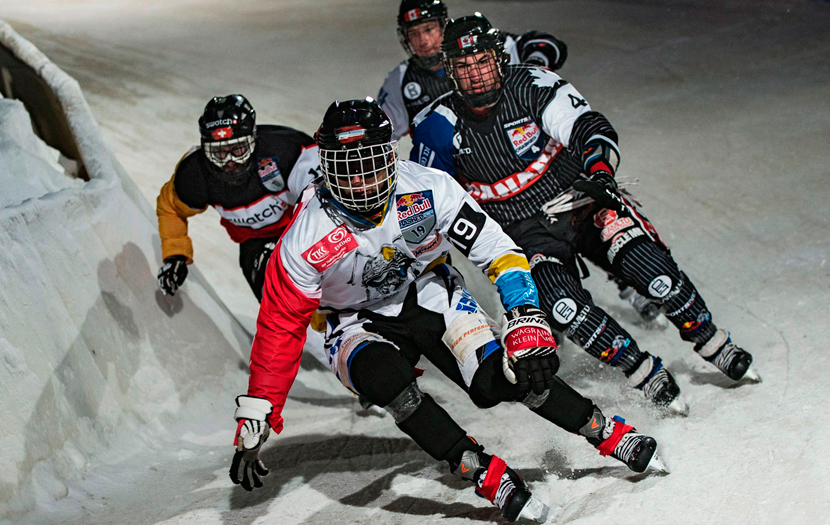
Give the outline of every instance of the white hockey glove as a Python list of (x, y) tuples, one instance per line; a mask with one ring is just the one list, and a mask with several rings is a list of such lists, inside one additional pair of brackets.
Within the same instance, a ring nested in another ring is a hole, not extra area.
[(531, 305), (523, 305), (510, 309), (503, 318), (502, 343), (504, 350), (503, 368), (505, 375), (510, 382), (518, 385), (520, 397), (523, 397), (532, 390), (535, 394), (540, 395), (552, 386), (554, 377), (559, 367), (559, 361), (556, 351), (556, 343), (545, 315), (540, 309)]
[(245, 490), (250, 491), (263, 486), (260, 476), (266, 476), (269, 471), (258, 457), (261, 446), (267, 439), (271, 429), (266, 419), (272, 410), (272, 405), (268, 400), (250, 396), (238, 396), (236, 402), (238, 407), (235, 413), (235, 418), (239, 423), (234, 443), (236, 449), (229, 472), (231, 481), (235, 484), (240, 484)]
[(180, 255), (174, 255), (165, 259), (163, 266), (159, 269), (158, 276), (158, 285), (161, 291), (166, 295), (174, 295), (174, 293), (183, 283), (188, 274), (187, 263), (187, 257)]

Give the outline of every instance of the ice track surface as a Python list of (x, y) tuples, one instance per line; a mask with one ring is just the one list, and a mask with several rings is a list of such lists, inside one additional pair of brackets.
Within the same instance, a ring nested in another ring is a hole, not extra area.
[[(819, 1), (478, 1), (448, 1), (451, 17), (481, 11), (498, 27), (513, 31), (548, 30), (567, 42), (570, 56), (561, 72), (620, 132), (621, 175), (641, 179), (634, 191), (684, 270), (693, 278), (721, 326), (752, 354), (764, 383), (738, 387), (701, 361), (673, 330), (643, 331), (600, 275), (587, 283), (597, 301), (628, 326), (643, 348), (661, 355), (675, 374), (691, 407), (688, 418), (663, 419), (625, 386), (621, 373), (602, 367), (570, 343), (562, 347), (563, 377), (611, 414), (617, 414), (658, 440), (660, 453), (673, 472), (668, 476), (634, 475), (617, 462), (600, 458), (583, 440), (552, 427), (517, 405), (480, 411), (429, 366), (421, 384), (479, 441), (519, 471), (551, 509), (549, 522), (589, 524), (826, 523), (830, 510), (826, 489), (830, 482), (830, 428), (825, 401), (830, 385), (827, 317), (830, 305), (830, 60), (830, 4)], [(395, 33), (396, 0), (184, 1), (4, 1), (0, 2), (0, 15), (79, 82), (110, 146), (151, 203), (185, 150), (198, 140), (196, 120), (209, 97), (241, 91), (253, 102), (260, 122), (285, 124), (313, 133), (331, 100), (375, 95), (386, 73), (404, 57)], [(475, 523), (499, 521), (498, 511), (419, 449), (387, 419), (355, 412), (357, 401), (307, 356), (285, 411), (286, 431), (270, 439), (262, 457), (271, 470), (263, 488), (250, 494), (231, 484), (226, 474), (232, 454), (234, 391), (202, 414), (174, 414), (154, 431), (101, 454), (61, 500), (38, 499), (38, 509), (16, 523), (123, 524), (218, 524)], [(238, 318), (252, 330), (258, 306), (237, 267), (237, 252), (211, 211), (190, 221), (197, 265)]]

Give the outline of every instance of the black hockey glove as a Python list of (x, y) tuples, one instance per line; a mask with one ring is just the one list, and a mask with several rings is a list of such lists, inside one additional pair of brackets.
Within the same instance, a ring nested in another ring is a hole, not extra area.
[(267, 265), (271, 255), (276, 246), (276, 242), (270, 242), (263, 245), (262, 250), (254, 259), (249, 282), (254, 290), (259, 290), (255, 294), (261, 303)]
[(573, 182), (573, 188), (592, 198), (602, 208), (611, 209), (618, 212), (625, 210), (626, 206), (624, 202), (617, 192), (617, 185), (613, 175), (605, 171), (597, 171), (591, 175), (588, 179), (579, 179)]
[(504, 359), (503, 368), (505, 375), (509, 381), (518, 385), (520, 397), (524, 397), (532, 390), (535, 394), (540, 395), (552, 386), (555, 375), (559, 367), (559, 361), (556, 351), (556, 343), (545, 315), (540, 309), (531, 305), (523, 305), (510, 309), (503, 318), (502, 341), (504, 348)]
[(159, 269), (158, 276), (158, 285), (161, 291), (166, 295), (174, 295), (174, 293), (184, 282), (188, 273), (187, 264), (187, 257), (180, 255), (174, 255), (165, 259), (163, 266)]
[(268, 470), (258, 456), (261, 447), (267, 439), (271, 429), (266, 419), (272, 410), (272, 405), (268, 400), (249, 396), (238, 396), (236, 400), (238, 407), (235, 413), (235, 417), (239, 423), (235, 440), (236, 451), (233, 457), (229, 473), (231, 481), (235, 484), (240, 484), (245, 490), (251, 491), (264, 485), (259, 477), (268, 475)]

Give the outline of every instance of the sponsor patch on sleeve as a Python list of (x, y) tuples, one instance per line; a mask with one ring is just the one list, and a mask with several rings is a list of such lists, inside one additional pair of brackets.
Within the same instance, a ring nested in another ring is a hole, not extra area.
[(321, 273), (329, 268), (342, 258), (348, 253), (359, 247), (358, 243), (352, 234), (346, 227), (341, 225), (330, 232), (302, 254), (303, 258), (314, 268)]
[(472, 248), (484, 227), (486, 220), (486, 216), (483, 212), (475, 211), (469, 204), (465, 202), (460, 211), (451, 224), (448, 235), (450, 240), (459, 250), (464, 255), (468, 257)]

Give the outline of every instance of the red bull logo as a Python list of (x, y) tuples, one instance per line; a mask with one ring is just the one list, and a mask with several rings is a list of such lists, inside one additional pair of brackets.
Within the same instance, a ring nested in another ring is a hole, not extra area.
[(426, 211), (432, 209), (432, 205), (430, 199), (425, 196), (421, 193), (417, 193), (413, 194), (406, 194), (399, 197), (396, 203), (398, 219), (401, 220)]

